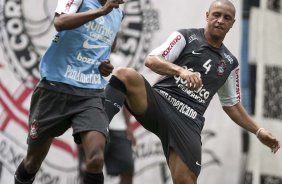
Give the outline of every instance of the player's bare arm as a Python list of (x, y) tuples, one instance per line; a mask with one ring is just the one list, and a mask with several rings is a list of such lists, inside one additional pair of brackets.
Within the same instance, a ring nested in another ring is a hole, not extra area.
[(202, 81), (199, 73), (197, 72), (193, 72), (189, 70), (187, 70), (179, 66), (167, 61), (163, 58), (160, 56), (148, 56), (145, 61), (145, 66), (146, 66), (156, 73), (162, 75), (179, 76), (183, 79), (187, 81), (188, 81), (190, 86), (187, 86), (191, 89), (197, 89), (201, 87), (202, 85)]
[(104, 15), (110, 13), (108, 12), (112, 11), (113, 8), (119, 8), (119, 5), (124, 3), (124, 1), (122, 0), (107, 0), (102, 8), (102, 13), (103, 11)]
[(100, 17), (107, 14), (112, 11), (113, 8), (118, 8), (120, 4), (124, 4), (123, 0), (107, 0), (102, 8), (94, 10), (88, 10), (90, 11), (76, 13), (64, 14), (65, 13), (60, 14), (56, 13), (55, 16), (54, 21), (54, 25), (57, 31), (59, 32), (61, 31), (73, 29), (78, 27), (92, 20)]
[(243, 107), (240, 102), (235, 105), (231, 106), (227, 106), (223, 107), (224, 110), (232, 120), (240, 126), (244, 128), (250, 132), (254, 133), (262, 143), (269, 147), (273, 153), (276, 153), (280, 147), (280, 144), (276, 137), (271, 134), (270, 132), (265, 129), (259, 127), (259, 126), (247, 113)]

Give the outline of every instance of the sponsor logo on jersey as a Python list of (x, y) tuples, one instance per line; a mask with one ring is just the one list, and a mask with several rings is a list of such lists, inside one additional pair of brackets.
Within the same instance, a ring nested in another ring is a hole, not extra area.
[(192, 53), (194, 55), (199, 55), (202, 54), (193, 50)]
[[(103, 42), (108, 45), (111, 45), (113, 42), (115, 38), (115, 33), (109, 28), (101, 24), (100, 24), (95, 20), (91, 21), (90, 21), (83, 25), (86, 29), (90, 37), (94, 38)], [(89, 46), (88, 42), (85, 42), (86, 46), (88, 44)]]
[(68, 1), (65, 7), (65, 12), (69, 12), (71, 6), (74, 2), (74, 0), (68, 0)]
[(101, 45), (91, 44), (89, 43), (89, 39), (85, 40), (83, 43), (83, 47), (87, 49), (95, 49), (102, 48), (106, 48), (109, 46)]
[(201, 87), (197, 90), (190, 90), (186, 85), (182, 84), (178, 84), (178, 88), (179, 88), (188, 95), (192, 98), (196, 100), (200, 103), (206, 103), (206, 102), (210, 95), (210, 92), (206, 90), (207, 89), (203, 88), (203, 86)]
[(102, 24), (104, 24), (105, 20), (104, 16), (102, 16), (100, 17), (96, 19), (95, 19), (97, 23)]
[[(179, 89), (180, 89), (192, 98), (196, 100), (201, 103), (205, 103), (208, 98), (209, 98), (210, 94), (210, 92), (203, 87), (205, 86), (201, 86), (199, 89), (195, 90), (191, 90), (187, 87), (188, 82), (180, 77), (181, 76), (174, 76), (175, 82), (177, 85)], [(187, 66), (181, 66), (184, 68), (192, 71), (192, 69), (188, 69)]]
[(240, 88), (239, 73), (239, 68), (237, 68), (236, 70), (235, 68), (235, 73), (236, 81), (235, 79), (236, 83), (236, 95), (238, 100), (240, 101)]
[(100, 62), (94, 59), (84, 56), (79, 52), (77, 56), (77, 60), (80, 61), (84, 63), (96, 65), (100, 65)]
[(68, 64), (67, 69), (64, 75), (65, 77), (82, 83), (89, 84), (100, 84), (101, 82), (101, 75), (99, 74), (94, 73), (96, 72), (91, 73), (87, 73), (87, 74), (82, 72), (82, 71), (76, 69), (69, 65)]
[(193, 108), (177, 99), (173, 97), (166, 92), (162, 90), (159, 90), (162, 95), (167, 98), (170, 103), (181, 113), (192, 119), (195, 119), (197, 116), (197, 110), (196, 112)]
[(163, 57), (166, 57), (170, 52), (176, 44), (178, 41), (182, 39), (182, 36), (181, 35), (177, 35), (173, 40), (173, 42), (172, 40), (168, 47), (162, 54)]

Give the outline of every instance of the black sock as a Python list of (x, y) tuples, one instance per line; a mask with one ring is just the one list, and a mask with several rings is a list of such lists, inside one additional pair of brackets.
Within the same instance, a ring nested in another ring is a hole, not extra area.
[(114, 76), (112, 76), (109, 81), (109, 83), (106, 88), (105, 91), (106, 96), (105, 107), (106, 112), (110, 121), (111, 121), (113, 117), (117, 114), (124, 103), (125, 98), (126, 88), (123, 82), (116, 77)]
[(83, 178), (84, 184), (104, 184), (104, 177), (103, 172), (99, 173), (93, 173), (85, 172), (84, 175), (84, 180)]
[(32, 184), (35, 178), (36, 173), (31, 174), (27, 172), (25, 168), (24, 169), (23, 160), (18, 167), (16, 171), (14, 176), (15, 178), (15, 184)]

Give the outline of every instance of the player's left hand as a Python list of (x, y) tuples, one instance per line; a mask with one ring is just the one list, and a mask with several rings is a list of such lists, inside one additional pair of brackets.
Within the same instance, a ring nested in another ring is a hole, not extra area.
[(110, 60), (108, 60), (101, 62), (101, 63), (99, 67), (100, 74), (104, 77), (105, 77), (109, 76), (112, 72), (114, 68), (112, 64), (111, 65)]
[(264, 144), (270, 148), (272, 153), (275, 153), (279, 150), (280, 146), (280, 142), (276, 139), (277, 138), (268, 131), (264, 129), (259, 132), (258, 139)]

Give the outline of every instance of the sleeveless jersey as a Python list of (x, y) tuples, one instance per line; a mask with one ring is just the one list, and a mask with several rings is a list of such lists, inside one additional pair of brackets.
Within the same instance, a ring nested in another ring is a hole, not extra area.
[[(121, 10), (114, 8), (111, 12), (106, 15), (100, 17), (88, 22), (81, 26), (75, 29), (63, 31), (58, 33), (42, 58), (40, 65), (40, 70), (41, 78), (44, 78), (50, 81), (62, 82), (76, 87), (96, 89), (103, 89), (108, 82), (101, 76), (98, 68), (102, 61), (109, 59), (111, 48), (121, 23), (123, 15)], [(58, 12), (64, 1), (58, 1), (57, 9), (57, 13), (74, 13), (73, 8), (77, 12), (84, 12), (93, 9), (93, 10), (101, 8), (102, 6), (98, 0), (76, 0), (72, 1), (69, 1), (63, 5), (64, 11)]]
[(239, 74), (239, 65), (237, 60), (223, 44), (220, 48), (213, 47), (207, 43), (204, 34), (204, 29), (182, 29), (171, 34), (167, 41), (150, 53), (150, 55), (158, 55), (163, 57), (168, 61), (180, 66), (188, 70), (191, 70), (200, 73), (203, 85), (199, 90), (190, 90), (187, 86), (187, 82), (178, 76), (165, 76), (153, 86), (158, 91), (166, 98), (170, 101), (173, 106), (180, 112), (197, 123), (200, 128), (202, 128), (204, 120), (204, 113), (214, 95), (218, 92), (220, 100), (223, 106), (230, 106), (234, 105), (240, 101)]

